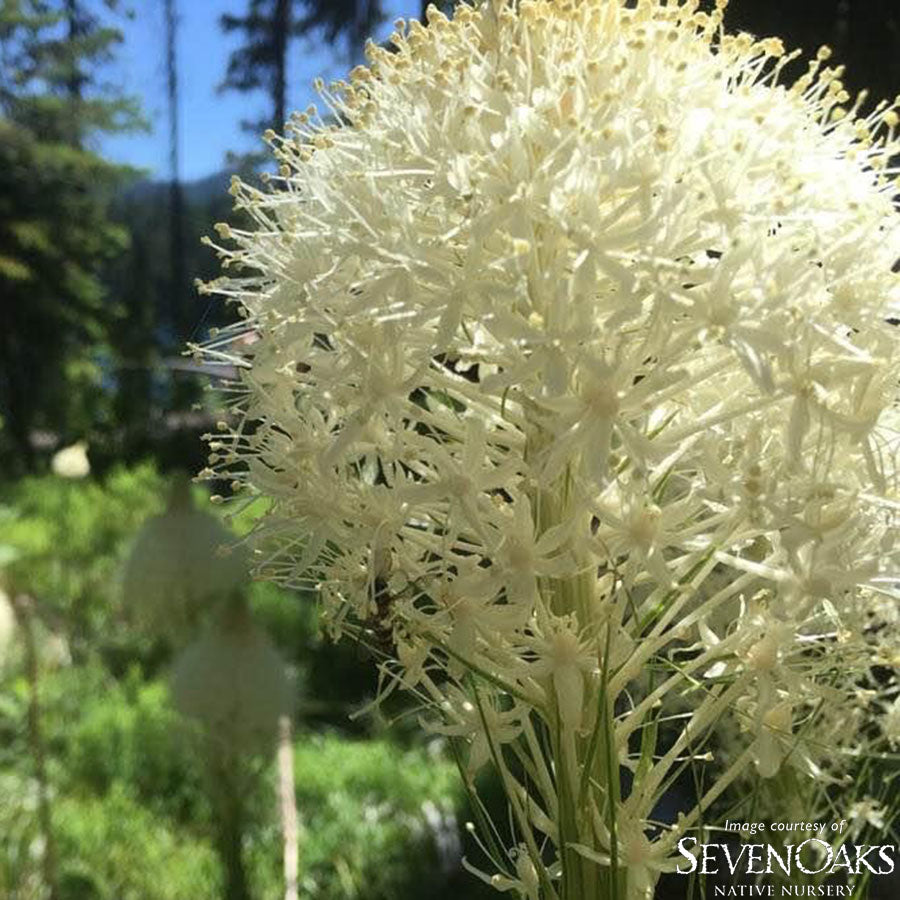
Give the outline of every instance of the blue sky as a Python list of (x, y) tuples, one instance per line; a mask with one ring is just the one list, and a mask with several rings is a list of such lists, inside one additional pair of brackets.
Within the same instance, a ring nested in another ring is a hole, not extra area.
[[(219, 17), (226, 12), (241, 14), (247, 6), (245, 0), (178, 0), (180, 24), (178, 46), (180, 75), (181, 177), (189, 181), (222, 169), (227, 151), (242, 152), (257, 148), (253, 137), (240, 130), (240, 119), (256, 119), (268, 110), (264, 93), (216, 92), (224, 76), (230, 51), (241, 42), (238, 34), (225, 35), (219, 27)], [(151, 178), (168, 178), (168, 160), (163, 0), (132, 0), (133, 18), (118, 21), (125, 39), (106, 77), (126, 93), (138, 96), (152, 127), (151, 133), (105, 137), (100, 141), (99, 149), (106, 157), (147, 170)], [(290, 48), (288, 105), (290, 109), (304, 108), (315, 99), (310, 83), (319, 74), (327, 79), (343, 76), (353, 63), (323, 42), (294, 40)], [(391, 22), (398, 16), (416, 15), (420, 6), (417, 0), (387, 0), (388, 18), (375, 37), (382, 40), (392, 29)]]

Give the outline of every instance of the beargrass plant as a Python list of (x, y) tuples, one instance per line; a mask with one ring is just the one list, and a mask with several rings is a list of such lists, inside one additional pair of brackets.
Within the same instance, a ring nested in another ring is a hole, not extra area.
[[(232, 193), (250, 228), (218, 227), (226, 275), (202, 288), (239, 304), (245, 319), (202, 347), (206, 360), (239, 367), (231, 418), (212, 439), (208, 475), (271, 502), (255, 534), (259, 573), (287, 586), (316, 586), (327, 628), (378, 647), (383, 695), (401, 686), (418, 698), (422, 728), (446, 739), (471, 790), (482, 767), (493, 767), (509, 800), (509, 821), (490, 821), (474, 797), (484, 858), (467, 862), (476, 877), (526, 900), (645, 900), (682, 838), (705, 826), (708, 812), (747, 782), (790, 770), (813, 787), (823, 779), (839, 787), (850, 761), (882, 739), (896, 739), (896, 596), (900, 334), (890, 321), (899, 307), (900, 220), (891, 157), (899, 151), (897, 106), (849, 96), (824, 46), (789, 84), (783, 71), (796, 57), (779, 40), (726, 32), (721, 0), (705, 13), (696, 0), (498, 0), (397, 25), (390, 49), (369, 44), (367, 65), (320, 92), (325, 108), (294, 115), (283, 135), (266, 134), (279, 167), (261, 188), (235, 180)], [(670, 787), (689, 768), (702, 788), (687, 801)], [(661, 800), (683, 807), (665, 822), (657, 820)], [(721, 751), (710, 735), (727, 725), (732, 737)], [(863, 699), (870, 713), (864, 728), (853, 718)]]

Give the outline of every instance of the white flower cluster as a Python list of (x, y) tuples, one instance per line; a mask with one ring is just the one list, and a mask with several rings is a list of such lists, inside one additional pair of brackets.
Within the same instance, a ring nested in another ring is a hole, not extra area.
[(234, 536), (210, 513), (195, 508), (188, 478), (180, 473), (173, 476), (166, 511), (148, 519), (137, 534), (122, 571), (122, 596), (131, 618), (151, 635), (169, 637), (177, 644), (198, 627), (205, 615), (224, 599), (241, 592), (248, 579), (248, 562), (241, 547), (234, 547)]
[[(151, 637), (164, 640), (179, 648), (173, 664), (171, 687), (175, 707), (184, 715), (204, 725), (207, 750), (237, 762), (233, 754), (269, 750), (276, 740), (279, 717), (291, 711), (291, 688), (284, 665), (267, 634), (253, 620), (247, 599), (248, 562), (244, 549), (214, 515), (194, 507), (189, 478), (178, 472), (172, 479), (166, 511), (147, 520), (137, 535), (122, 571), (122, 597), (131, 618)], [(0, 646), (2, 650), (2, 618), (0, 614)]]
[[(332, 629), (391, 638), (397, 651), (384, 665), (385, 684), (401, 683), (427, 701), (426, 727), (470, 745), (469, 771), (489, 761), (499, 768), (512, 806), (518, 847), (494, 860), (493, 884), (526, 897), (591, 897), (627, 869), (628, 897), (647, 897), (679, 833), (697, 821), (697, 807), (661, 836), (644, 825), (674, 776), (728, 711), (741, 718), (744, 745), (701, 802), (708, 806), (754, 763), (759, 776), (773, 775), (787, 759), (815, 764), (811, 734), (823, 709), (834, 722), (870, 681), (871, 655), (897, 652), (891, 578), (897, 571), (899, 332), (886, 321), (900, 309), (900, 224), (890, 159), (899, 152), (897, 109), (882, 103), (863, 119), (823, 48), (794, 85), (779, 82), (788, 60), (780, 41), (724, 33), (721, 0), (709, 15), (693, 0), (522, 1), (458, 7), (452, 21), (431, 7), (427, 24), (398, 22), (393, 51), (369, 46), (369, 64), (321, 94), (331, 113), (296, 115), (285, 138), (268, 135), (281, 168), (266, 191), (236, 181), (233, 192), (252, 229), (219, 226), (221, 255), (234, 274), (204, 287), (240, 303), (247, 321), (207, 345), (206, 357), (243, 367), (233, 427), (215, 438), (211, 469), (272, 498), (260, 538), (268, 542), (263, 573), (286, 584), (316, 583)], [(557, 850), (552, 864), (534, 836), (542, 832)], [(251, 329), (256, 341), (240, 352), (235, 338)]]

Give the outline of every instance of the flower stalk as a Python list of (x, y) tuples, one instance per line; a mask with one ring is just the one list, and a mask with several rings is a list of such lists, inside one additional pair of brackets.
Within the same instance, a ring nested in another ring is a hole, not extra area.
[(26, 595), (13, 593), (12, 605), (22, 637), (29, 694), (28, 707), (28, 744), (34, 766), (34, 772), (37, 789), (37, 816), (43, 845), (41, 859), (43, 878), (49, 900), (56, 900), (60, 897), (56, 837), (53, 822), (50, 785), (47, 770), (47, 749), (42, 722), (42, 710), (40, 696), (40, 659), (34, 624), (34, 604), (32, 599)]

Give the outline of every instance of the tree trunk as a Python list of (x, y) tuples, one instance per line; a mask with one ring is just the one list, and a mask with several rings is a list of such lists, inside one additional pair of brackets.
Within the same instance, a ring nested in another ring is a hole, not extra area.
[(169, 204), (170, 271), (169, 286), (169, 307), (178, 346), (190, 338), (191, 323), (188, 314), (186, 272), (184, 249), (184, 203), (182, 186), (180, 180), (178, 96), (177, 39), (177, 13), (175, 0), (164, 0), (166, 27), (166, 56), (169, 132), (169, 167), (170, 171)]
[(283, 132), (286, 119), (286, 96), (287, 84), (286, 75), (288, 38), (291, 24), (291, 0), (276, 0), (273, 25), (273, 41), (274, 71), (272, 91), (273, 109), (273, 119), (272, 128), (279, 133)]
[(68, 62), (71, 68), (66, 81), (66, 88), (69, 100), (69, 113), (70, 119), (68, 140), (72, 147), (81, 148), (81, 125), (80, 121), (84, 82), (85, 78), (78, 65), (79, 52), (75, 43), (84, 34), (85, 26), (78, 4), (78, 0), (65, 0), (65, 16), (67, 25), (68, 51), (72, 56)]

